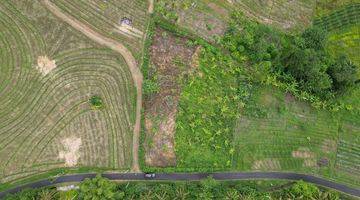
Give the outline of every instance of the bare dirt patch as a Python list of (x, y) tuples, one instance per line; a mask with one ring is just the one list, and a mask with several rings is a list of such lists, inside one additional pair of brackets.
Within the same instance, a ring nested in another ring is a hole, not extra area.
[(318, 166), (315, 153), (311, 152), (308, 148), (304, 148), (302, 147), (295, 151), (292, 151), (292, 157), (296, 158), (300, 158), (304, 159), (303, 166), (304, 167), (314, 167)]
[(337, 147), (337, 145), (336, 141), (329, 139), (325, 139), (322, 144), (322, 151), (326, 153), (328, 153), (335, 152)]
[(259, 160), (255, 161), (252, 167), (252, 169), (257, 170), (280, 170), (281, 168), (280, 162), (276, 159), (272, 159), (268, 158), (267, 159)]
[(59, 154), (59, 158), (65, 160), (65, 164), (67, 167), (71, 167), (76, 166), (77, 163), (80, 156), (79, 150), (81, 146), (81, 138), (71, 137), (70, 137), (62, 140), (61, 142), (64, 148), (64, 151), (60, 151)]
[(188, 73), (191, 65), (191, 58), (195, 51), (195, 47), (190, 47), (186, 45), (187, 39), (177, 37), (167, 32), (157, 29), (154, 36), (153, 44), (150, 48), (150, 52), (152, 67), (150, 69), (150, 76), (157, 76), (157, 80), (159, 87), (159, 91), (155, 94), (153, 94), (145, 99), (145, 127), (146, 131), (145, 152), (145, 161), (147, 165), (161, 167), (176, 165), (176, 158), (174, 148), (175, 121), (177, 112), (177, 108), (181, 90), (179, 82), (183, 75)]
[(288, 103), (292, 103), (296, 101), (296, 100), (295, 96), (288, 92), (285, 94), (285, 102)]
[(292, 157), (297, 158), (313, 158), (315, 157), (314, 153), (313, 153), (307, 148), (299, 148), (298, 150), (294, 151), (292, 151)]
[(224, 8), (212, 2), (207, 5), (217, 13), (227, 17), (229, 14), (228, 10), (227, 10)]
[(47, 75), (49, 73), (54, 69), (56, 68), (56, 61), (54, 60), (49, 59), (47, 56), (39, 56), (37, 60), (37, 64), (36, 69), (40, 71), (43, 75)]
[(121, 25), (117, 25), (115, 31), (128, 37), (133, 38), (142, 38), (143, 36), (143, 32), (130, 25), (123, 23)]

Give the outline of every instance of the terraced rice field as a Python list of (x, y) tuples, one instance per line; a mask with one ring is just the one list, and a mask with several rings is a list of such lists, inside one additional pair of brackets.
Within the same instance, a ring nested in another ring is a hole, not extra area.
[[(140, 56), (147, 23), (148, 17), (147, 13), (148, 7), (148, 1), (140, 0), (81, 0), (74, 1), (72, 0), (52, 0), (52, 2), (66, 14), (72, 16), (92, 29), (105, 36), (120, 41), (125, 45), (132, 50), (133, 54)], [(127, 26), (126, 22), (121, 21), (127, 19), (131, 22), (131, 26)]]
[(327, 44), (326, 47), (328, 52), (335, 57), (344, 54), (348, 56), (356, 65), (360, 66), (360, 7), (360, 3), (352, 3), (320, 18), (314, 20), (313, 24), (320, 27), (324, 29), (328, 32)]
[[(122, 57), (117, 53), (93, 43), (67, 25), (59, 21), (46, 10), (38, 1), (26, 0), (22, 1), (4, 0), (0, 5), (0, 24), (2, 28), (0, 34), (0, 155), (0, 182), (6, 182), (62, 167), (76, 168), (81, 167), (99, 167), (125, 170), (130, 168), (132, 163), (132, 135), (134, 120), (135, 100), (135, 91), (130, 73)], [(89, 100), (94, 95), (100, 96), (104, 103), (104, 109), (95, 109), (90, 105)]]
[(359, 25), (360, 21), (360, 3), (353, 3), (335, 11), (326, 16), (319, 18), (314, 20), (313, 24), (316, 26), (322, 27), (324, 29), (330, 32), (336, 30), (345, 28), (351, 26), (355, 25)]
[(328, 37), (327, 42), (327, 50), (328, 50), (330, 54), (334, 55), (334, 56), (342, 54), (346, 54), (356, 65), (360, 66), (360, 24), (351, 27), (345, 28), (341, 30), (331, 32)]
[(290, 1), (286, 0), (239, 0), (233, 0), (234, 4), (250, 17), (254, 18), (259, 21), (268, 24), (273, 25), (285, 30), (303, 29), (305, 27), (310, 23), (316, 3), (316, 1), (312, 0), (294, 0)]
[(356, 114), (343, 113), (332, 114), (326, 111), (316, 110), (309, 105), (296, 100), (291, 96), (283, 93), (273, 88), (257, 88), (252, 97), (255, 107), (260, 108), (265, 113), (260, 116), (245, 115), (238, 121), (234, 137), (235, 154), (233, 160), (233, 168), (242, 170), (261, 171), (296, 171), (317, 174), (346, 183), (356, 185), (360, 185), (360, 177), (359, 136), (358, 134), (360, 129), (359, 118)]

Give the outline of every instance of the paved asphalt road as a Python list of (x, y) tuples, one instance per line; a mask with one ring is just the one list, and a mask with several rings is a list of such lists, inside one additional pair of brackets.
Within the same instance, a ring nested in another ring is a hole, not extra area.
[[(158, 173), (155, 178), (151, 179), (145, 179), (143, 173), (113, 173), (103, 174), (103, 176), (111, 180), (167, 180), (171, 181), (178, 180), (198, 180), (203, 179), (211, 175), (214, 179), (221, 180), (230, 180), (253, 179), (275, 179), (298, 180), (302, 180), (322, 186), (340, 191), (353, 196), (360, 197), (360, 189), (351, 188), (345, 185), (341, 184), (317, 177), (309, 175), (294, 173), (270, 172), (259, 172), (239, 173), (233, 172), (235, 173)], [(90, 173), (88, 174), (65, 175), (59, 177), (54, 180), (43, 180), (31, 183), (8, 190), (0, 193), (0, 199), (4, 198), (5, 194), (14, 193), (26, 188), (38, 188), (46, 186), (49, 186), (61, 183), (74, 182), (78, 182), (82, 181), (86, 178), (91, 178), (97, 175), (94, 173)]]

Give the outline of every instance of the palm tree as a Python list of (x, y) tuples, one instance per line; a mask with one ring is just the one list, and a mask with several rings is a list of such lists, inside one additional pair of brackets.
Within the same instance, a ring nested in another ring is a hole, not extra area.
[(40, 194), (39, 192), (39, 198), (37, 199), (42, 200), (52, 200), (56, 199), (57, 195), (58, 197), (58, 192), (55, 190), (43, 189), (45, 190), (41, 190)]
[(240, 195), (241, 196), (237, 190), (235, 189), (231, 189), (227, 191), (225, 199), (228, 200), (236, 200), (240, 199)]
[(176, 192), (176, 195), (175, 200), (183, 200), (187, 199), (187, 197), (189, 194), (189, 192), (187, 192), (184, 186), (178, 186), (176, 189), (175, 194)]

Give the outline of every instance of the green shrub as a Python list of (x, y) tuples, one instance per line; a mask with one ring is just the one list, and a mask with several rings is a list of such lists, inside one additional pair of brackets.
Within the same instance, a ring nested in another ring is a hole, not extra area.
[(120, 199), (124, 196), (124, 192), (116, 192), (117, 186), (114, 182), (109, 181), (108, 179), (104, 178), (99, 175), (98, 174), (95, 178), (91, 179), (86, 179), (80, 184), (79, 195), (79, 199), (88, 200), (104, 200), (108, 199), (111, 200), (116, 199)]
[(103, 102), (101, 98), (102, 97), (96, 96), (92, 96), (89, 100), (90, 103), (93, 108), (98, 109), (102, 108), (103, 106)]

